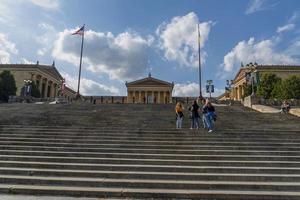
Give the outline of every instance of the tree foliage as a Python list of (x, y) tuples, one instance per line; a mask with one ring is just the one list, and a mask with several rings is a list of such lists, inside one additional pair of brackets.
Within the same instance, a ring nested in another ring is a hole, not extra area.
[(281, 79), (274, 74), (263, 74), (260, 79), (260, 81), (259, 85), (257, 89), (257, 95), (260, 96), (264, 97), (265, 99), (269, 99), (273, 97), (272, 95), (273, 95), (272, 93), (277, 84), (280, 84), (281, 80)]
[(14, 77), (10, 72), (11, 71), (4, 70), (0, 75), (0, 101), (3, 101), (8, 102), (9, 96), (14, 95), (16, 95), (17, 87), (16, 88), (16, 83)]
[(34, 80), (31, 84), (32, 89), (31, 92), (31, 96), (36, 98), (40, 98), (41, 95), (39, 89), (35, 83)]
[(294, 76), (292, 76), (282, 81), (281, 87), (282, 99), (300, 99), (300, 77)]
[(258, 85), (257, 95), (260, 96), (264, 97), (266, 99), (282, 99), (280, 100), (287, 99), (300, 99), (300, 77), (298, 76), (291, 76), (284, 80), (281, 80), (280, 78), (273, 74), (264, 74), (261, 78), (259, 86)]

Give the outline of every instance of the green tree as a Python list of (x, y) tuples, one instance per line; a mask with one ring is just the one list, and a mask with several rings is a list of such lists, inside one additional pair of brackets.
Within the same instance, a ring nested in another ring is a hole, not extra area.
[(8, 102), (9, 96), (14, 95), (16, 95), (17, 88), (16, 85), (15, 80), (13, 76), (10, 72), (11, 71), (4, 70), (0, 75), (0, 101), (3, 101)]
[(260, 79), (260, 82), (257, 89), (257, 95), (260, 96), (265, 97), (263, 98), (268, 99), (272, 98), (272, 93), (275, 87), (281, 80), (281, 79), (274, 74), (263, 74)]
[(280, 79), (274, 86), (274, 87), (271, 93), (271, 98), (276, 99), (283, 99), (283, 92), (282, 85), (283, 81)]
[(285, 99), (300, 99), (300, 77), (294, 76), (292, 76), (282, 81), (282, 98)]
[(31, 96), (36, 98), (40, 98), (41, 95), (39, 90), (37, 86), (34, 81), (30, 84), (32, 88), (31, 92)]
[[(252, 93), (252, 85), (247, 85), (243, 86), (244, 88), (244, 93), (243, 98), (251, 95)], [(257, 90), (257, 86), (254, 86), (253, 88), (255, 93)]]

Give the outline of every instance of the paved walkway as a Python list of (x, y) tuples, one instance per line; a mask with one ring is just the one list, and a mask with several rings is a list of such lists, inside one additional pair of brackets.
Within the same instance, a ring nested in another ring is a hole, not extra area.
[[(258, 104), (256, 105), (252, 105), (252, 109), (253, 109), (262, 113), (279, 113), (280, 111), (281, 110), (272, 107), (263, 105), (258, 105)], [(300, 117), (300, 108), (292, 108), (289, 113), (296, 116)]]
[(0, 195), (0, 199), (3, 200), (21, 200), (19, 199), (26, 200), (98, 200), (101, 198), (79, 198), (67, 197), (51, 196), (53, 197), (47, 196), (40, 196), (22, 195)]

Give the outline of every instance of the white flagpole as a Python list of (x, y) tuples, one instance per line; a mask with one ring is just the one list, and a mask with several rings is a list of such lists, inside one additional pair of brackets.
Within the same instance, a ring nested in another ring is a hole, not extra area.
[(80, 61), (79, 70), (78, 82), (77, 95), (77, 99), (80, 95), (80, 85), (81, 73), (82, 59), (83, 51), (84, 35), (85, 29), (85, 25), (83, 25), (83, 32), (82, 36), (81, 49)]
[(202, 85), (201, 82), (202, 84), (201, 75), (202, 77), (201, 68), (201, 61), (200, 46), (200, 35), (199, 22), (198, 24), (198, 49), (199, 65), (199, 96), (202, 97), (202, 91), (201, 87), (202, 89)]

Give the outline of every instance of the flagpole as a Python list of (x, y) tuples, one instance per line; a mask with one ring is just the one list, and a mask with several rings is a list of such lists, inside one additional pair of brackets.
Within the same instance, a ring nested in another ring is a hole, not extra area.
[[(84, 29), (83, 32), (82, 36), (81, 49), (80, 61), (79, 70), (78, 82), (77, 95), (77, 99), (80, 95), (80, 86), (81, 72), (82, 59), (83, 51), (84, 36), (84, 31), (85, 33)], [(83, 28), (85, 26), (84, 24)]]
[(202, 89), (201, 89), (202, 87), (201, 82), (202, 84), (201, 75), (202, 77), (201, 68), (201, 61), (200, 46), (200, 35), (199, 22), (198, 25), (198, 49), (199, 65), (199, 96), (202, 97)]

